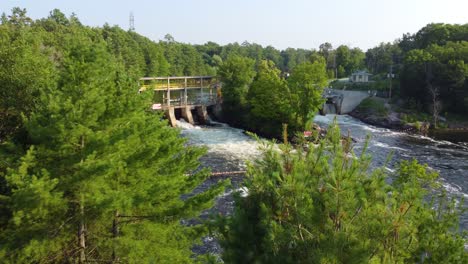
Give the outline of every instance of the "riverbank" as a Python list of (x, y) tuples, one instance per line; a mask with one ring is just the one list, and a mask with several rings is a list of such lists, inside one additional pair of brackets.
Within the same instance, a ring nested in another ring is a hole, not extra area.
[(441, 117), (440, 120), (443, 128), (430, 128), (430, 123), (426, 120), (430, 120), (430, 116), (423, 113), (416, 113), (409, 110), (402, 111), (401, 108), (394, 105), (389, 104), (386, 99), (373, 97), (365, 100), (356, 108), (349, 115), (367, 124), (379, 127), (391, 129), (399, 132), (403, 132), (411, 134), (418, 134), (430, 137), (437, 140), (445, 140), (456, 143), (461, 142), (468, 142), (468, 121), (462, 120), (449, 120), (446, 118)]

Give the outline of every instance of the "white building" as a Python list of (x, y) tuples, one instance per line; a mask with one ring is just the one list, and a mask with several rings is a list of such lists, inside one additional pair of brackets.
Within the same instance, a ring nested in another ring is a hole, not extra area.
[(349, 77), (349, 81), (352, 82), (369, 82), (369, 77), (373, 74), (371, 74), (366, 71), (358, 71), (354, 73)]

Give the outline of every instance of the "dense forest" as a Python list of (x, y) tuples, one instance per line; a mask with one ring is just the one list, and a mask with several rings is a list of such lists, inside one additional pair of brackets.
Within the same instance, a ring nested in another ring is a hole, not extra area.
[[(57, 10), (52, 11), (48, 18), (32, 21), (23, 9), (15, 8), (10, 16), (3, 15), (0, 27), (1, 142), (0, 147), (0, 263), (7, 263), (142, 263), (185, 263), (193, 261), (191, 248), (206, 231), (202, 225), (182, 226), (181, 220), (200, 216), (201, 211), (211, 207), (214, 199), (223, 189), (224, 181), (203, 192), (194, 194), (193, 190), (209, 176), (208, 170), (199, 170), (198, 158), (204, 153), (204, 149), (186, 146), (178, 131), (168, 126), (159, 113), (147, 112), (151, 99), (149, 94), (137, 96), (137, 78), (146, 74), (206, 74), (201, 56), (189, 45), (163, 43), (157, 44), (132, 32), (126, 32), (116, 27), (91, 28), (82, 25), (75, 16), (67, 17)], [(178, 64), (169, 63), (189, 56), (200, 59)], [(180, 54), (169, 59), (171, 52)]]
[(468, 263), (463, 246), (466, 238), (457, 229), (460, 207), (442, 194), (429, 203), (427, 187), (436, 188), (436, 175), (417, 163), (401, 163), (397, 179), (390, 184), (385, 181), (387, 175), (380, 170), (368, 175), (368, 156), (355, 157), (348, 141), (342, 141), (337, 129), (331, 129), (328, 138), (317, 144), (318, 148), (293, 150), (287, 135), (310, 128), (310, 120), (323, 102), (321, 94), (329, 79), (346, 77), (354, 71), (366, 68), (382, 79), (391, 66), (401, 84), (396, 94), (428, 111), (434, 108), (434, 100), (442, 102), (439, 111), (467, 112), (468, 77), (468, 25), (430, 24), (413, 35), (407, 34), (394, 43), (382, 44), (366, 52), (343, 45), (334, 49), (330, 43), (323, 43), (318, 50), (292, 49), (281, 50), (248, 42), (221, 45), (211, 42), (201, 45), (192, 45), (178, 42), (168, 34), (163, 40), (156, 42), (138, 34), (115, 26), (90, 27), (82, 24), (76, 15), (68, 16), (54, 9), (47, 18), (35, 20), (29, 18), (25, 9), (14, 8), (10, 14), (2, 14), (0, 28), (0, 263), (77, 263), (97, 262), (120, 263), (185, 263), (203, 261), (190, 250), (210, 228), (206, 224), (183, 225), (184, 220), (195, 218), (212, 204), (228, 183), (222, 181), (202, 193), (193, 192), (210, 174), (198, 167), (204, 149), (187, 145), (177, 130), (170, 128), (159, 113), (147, 111), (152, 99), (150, 93), (137, 95), (139, 77), (147, 76), (216, 75), (222, 80), (224, 120), (268, 137), (285, 138), (280, 152), (266, 147), (262, 159), (253, 163), (247, 174), (248, 199), (238, 197), (234, 216), (211, 222), (224, 248), (223, 260), (227, 263), (251, 262), (264, 263)]
[[(324, 62), (326, 75), (330, 79), (347, 77), (355, 71), (366, 69), (373, 74), (373, 78), (387, 90), (388, 73), (393, 72), (394, 98), (402, 99), (408, 107), (412, 107), (419, 111), (443, 113), (449, 112), (461, 115), (468, 113), (468, 46), (468, 25), (430, 24), (414, 34), (406, 34), (392, 43), (383, 43), (366, 51), (344, 45), (338, 46), (335, 50), (331, 43), (323, 43), (318, 50), (292, 49), (278, 50), (271, 46), (264, 47), (258, 44), (246, 42), (223, 45), (211, 42), (201, 45), (192, 45), (178, 42), (168, 33), (162, 41), (155, 42), (132, 31), (126, 31), (116, 26), (105, 25), (101, 28), (90, 28), (82, 25), (75, 14), (68, 18), (58, 10), (53, 10), (48, 18), (33, 21), (26, 16), (25, 10), (17, 9), (10, 16), (2, 15), (2, 24), (5, 30), (7, 25), (24, 28), (21, 36), (4, 38), (5, 43), (12, 41), (42, 42), (46, 46), (60, 47), (68, 45), (63, 35), (71, 34), (73, 29), (86, 29), (86, 33), (100, 38), (106, 43), (108, 51), (119, 60), (128, 75), (135, 79), (144, 76), (219, 75), (224, 83), (229, 83), (225, 88), (227, 104), (240, 102), (240, 108), (230, 110), (229, 105), (224, 112), (225, 120), (265, 135), (270, 136), (281, 135), (276, 127), (274, 133), (268, 133), (252, 124), (258, 124), (256, 116), (250, 117), (244, 111), (249, 111), (254, 105), (245, 100), (259, 101), (259, 98), (251, 98), (252, 94), (239, 94), (237, 98), (233, 98), (229, 91), (229, 85), (239, 85), (247, 92), (257, 73), (264, 68), (265, 63), (278, 70), (276, 74), (278, 78), (286, 80), (298, 65), (305, 63)], [(304, 122), (298, 120), (295, 111), (288, 113), (282, 113), (283, 117), (275, 120), (282, 122), (288, 121), (292, 128), (304, 128)], [(243, 70), (242, 75), (247, 76), (242, 84), (231, 83), (229, 71)], [(292, 98), (293, 89), (287, 85), (287, 89), (278, 87), (279, 91), (284, 91), (283, 98)], [(234, 69), (236, 61), (234, 57), (240, 57), (237, 61), (242, 60), (251, 61), (243, 68)], [(0, 128), (0, 136), (4, 136), (10, 129), (3, 124)], [(12, 120), (19, 117), (12, 111), (4, 118)], [(297, 104), (290, 99), (282, 103), (292, 105)], [(317, 85), (325, 87), (326, 83), (318, 81)], [(3, 65), (9, 65), (13, 61), (6, 61)], [(10, 96), (1, 94), (4, 99)], [(246, 66), (251, 72), (246, 72)], [(42, 79), (48, 79), (45, 74)], [(27, 72), (25, 68), (20, 72)]]

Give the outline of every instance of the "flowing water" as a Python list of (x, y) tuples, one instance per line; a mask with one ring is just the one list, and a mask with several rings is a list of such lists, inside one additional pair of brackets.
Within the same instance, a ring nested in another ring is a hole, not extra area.
[[(368, 153), (372, 155), (374, 166), (381, 166), (385, 164), (388, 155), (392, 153), (392, 158), (390, 162), (387, 166), (389, 170), (393, 171), (396, 164), (399, 160), (404, 160), (415, 159), (422, 163), (426, 163), (430, 168), (439, 172), (440, 176), (439, 180), (450, 195), (468, 198), (468, 146), (464, 143), (454, 143), (446, 141), (440, 141), (418, 135), (410, 135), (405, 133), (393, 131), (389, 129), (375, 127), (364, 123), (352, 117), (345, 115), (341, 116), (336, 116), (338, 123), (343, 133), (351, 132), (349, 133), (357, 142), (354, 148), (357, 151), (362, 148), (367, 136), (371, 136), (369, 143)], [(334, 115), (329, 115), (325, 116), (317, 116), (314, 121), (321, 125), (326, 125), (331, 123), (335, 117)], [(468, 214), (462, 217), (461, 224), (463, 229), (468, 230)]]
[[(314, 121), (320, 125), (326, 127), (336, 119), (344, 134), (348, 132), (356, 142), (353, 149), (358, 152), (362, 149), (368, 135), (372, 136), (368, 148), (368, 154), (372, 154), (374, 167), (384, 165), (390, 153), (393, 153), (392, 159), (387, 165), (388, 171), (394, 171), (397, 160), (416, 159), (422, 163), (427, 163), (431, 168), (440, 172), (440, 181), (450, 195), (468, 198), (468, 145), (464, 143), (453, 143), (446, 141), (439, 141), (426, 137), (402, 133), (365, 124), (358, 120), (346, 115), (328, 115), (324, 116), (317, 116)], [(246, 169), (246, 160), (251, 160), (259, 155), (258, 144), (255, 140), (244, 134), (242, 130), (230, 127), (224, 124), (215, 122), (213, 126), (201, 127), (193, 126), (182, 121), (177, 124), (182, 130), (182, 135), (188, 138), (190, 144), (206, 146), (208, 150), (207, 154), (201, 159), (203, 166), (211, 167), (212, 172), (237, 171)], [(228, 191), (218, 199), (216, 206), (205, 214), (216, 213), (228, 214), (232, 210), (233, 204), (231, 195), (232, 191)], [(198, 253), (220, 253), (220, 247), (212, 238), (206, 237), (203, 246), (193, 249)], [(227, 178), (228, 176), (212, 177), (199, 188), (206, 188), (217, 180)], [(468, 214), (463, 214), (461, 221), (461, 228), (468, 231)], [(243, 176), (230, 177), (235, 189), (240, 183)]]

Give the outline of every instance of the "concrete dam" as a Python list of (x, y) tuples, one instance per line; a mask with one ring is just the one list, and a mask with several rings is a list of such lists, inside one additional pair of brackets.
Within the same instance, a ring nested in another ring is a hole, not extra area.
[(324, 115), (329, 114), (345, 114), (349, 113), (355, 109), (364, 99), (371, 96), (371, 92), (361, 91), (339, 90), (327, 88), (324, 91), (324, 96), (326, 100), (320, 112), (320, 114)]

